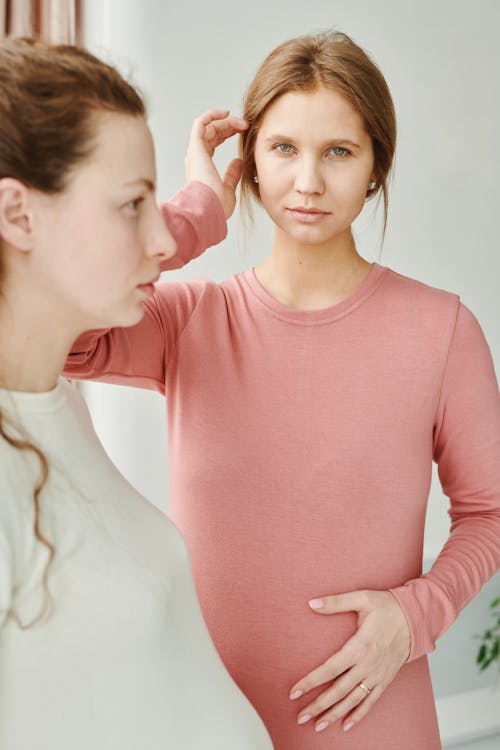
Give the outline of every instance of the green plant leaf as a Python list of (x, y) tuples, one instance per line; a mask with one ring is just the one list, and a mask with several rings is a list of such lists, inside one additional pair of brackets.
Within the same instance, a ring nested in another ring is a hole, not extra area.
[(487, 653), (487, 649), (485, 644), (483, 643), (480, 647), (477, 656), (476, 660), (478, 664), (479, 664), (484, 661), (485, 658)]
[(481, 641), (476, 657), (476, 663), (481, 673), (485, 670), (495, 661), (497, 664), (500, 673), (500, 597), (496, 597), (490, 604), (491, 615), (495, 618), (496, 622), (494, 626), (487, 628), (484, 632), (482, 636), (473, 636)]

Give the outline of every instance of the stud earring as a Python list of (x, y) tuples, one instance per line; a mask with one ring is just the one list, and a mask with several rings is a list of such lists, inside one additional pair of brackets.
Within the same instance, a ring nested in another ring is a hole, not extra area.
[(376, 181), (373, 181), (373, 180), (369, 182), (368, 186), (368, 190), (372, 190), (374, 189), (376, 185)]
[(253, 177), (253, 181), (257, 184), (259, 183), (259, 179), (257, 175), (256, 175)]

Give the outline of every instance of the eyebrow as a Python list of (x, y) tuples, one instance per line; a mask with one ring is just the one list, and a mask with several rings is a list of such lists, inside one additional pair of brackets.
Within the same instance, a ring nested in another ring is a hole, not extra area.
[[(328, 145), (340, 144), (347, 144), (354, 148), (360, 149), (360, 145), (347, 138), (341, 138), (337, 137), (326, 140), (321, 146), (323, 148)], [(273, 134), (266, 138), (265, 137), (265, 142), (277, 141), (292, 142), (295, 140), (294, 138), (280, 134)]]
[(124, 183), (124, 187), (136, 186), (135, 185), (144, 187), (151, 192), (155, 192), (156, 188), (155, 184), (150, 179), (146, 178), (137, 178)]

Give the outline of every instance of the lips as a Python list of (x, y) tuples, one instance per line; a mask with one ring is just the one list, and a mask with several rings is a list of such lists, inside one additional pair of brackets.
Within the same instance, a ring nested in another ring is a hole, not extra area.
[(141, 284), (137, 285), (137, 289), (144, 295), (148, 297), (153, 295), (155, 291), (154, 283), (159, 280), (160, 276), (159, 274), (151, 280), (145, 282)]
[(309, 214), (328, 214), (331, 212), (321, 210), (321, 209), (310, 207), (290, 207), (288, 210), (295, 212)]
[(139, 285), (140, 286), (146, 286), (151, 285), (157, 282), (159, 282), (158, 281), (160, 277), (160, 273), (153, 278), (153, 279), (146, 281)]
[(330, 215), (330, 212), (324, 211), (320, 209), (311, 207), (304, 207), (300, 206), (298, 207), (292, 207), (287, 209), (291, 216), (300, 222), (305, 223), (318, 223)]

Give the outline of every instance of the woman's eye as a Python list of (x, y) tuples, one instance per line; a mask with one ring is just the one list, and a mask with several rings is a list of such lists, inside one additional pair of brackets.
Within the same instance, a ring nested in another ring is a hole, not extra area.
[(338, 156), (342, 157), (346, 156), (350, 153), (349, 150), (343, 147), (331, 147), (330, 151), (334, 156)]
[(289, 144), (284, 143), (280, 144), (278, 144), (274, 147), (279, 153), (288, 154), (286, 153), (291, 153), (293, 151), (293, 147)]
[(128, 202), (126, 205), (127, 208), (134, 212), (137, 212), (139, 208), (141, 203), (142, 203), (144, 199), (143, 195), (139, 197), (134, 199)]

